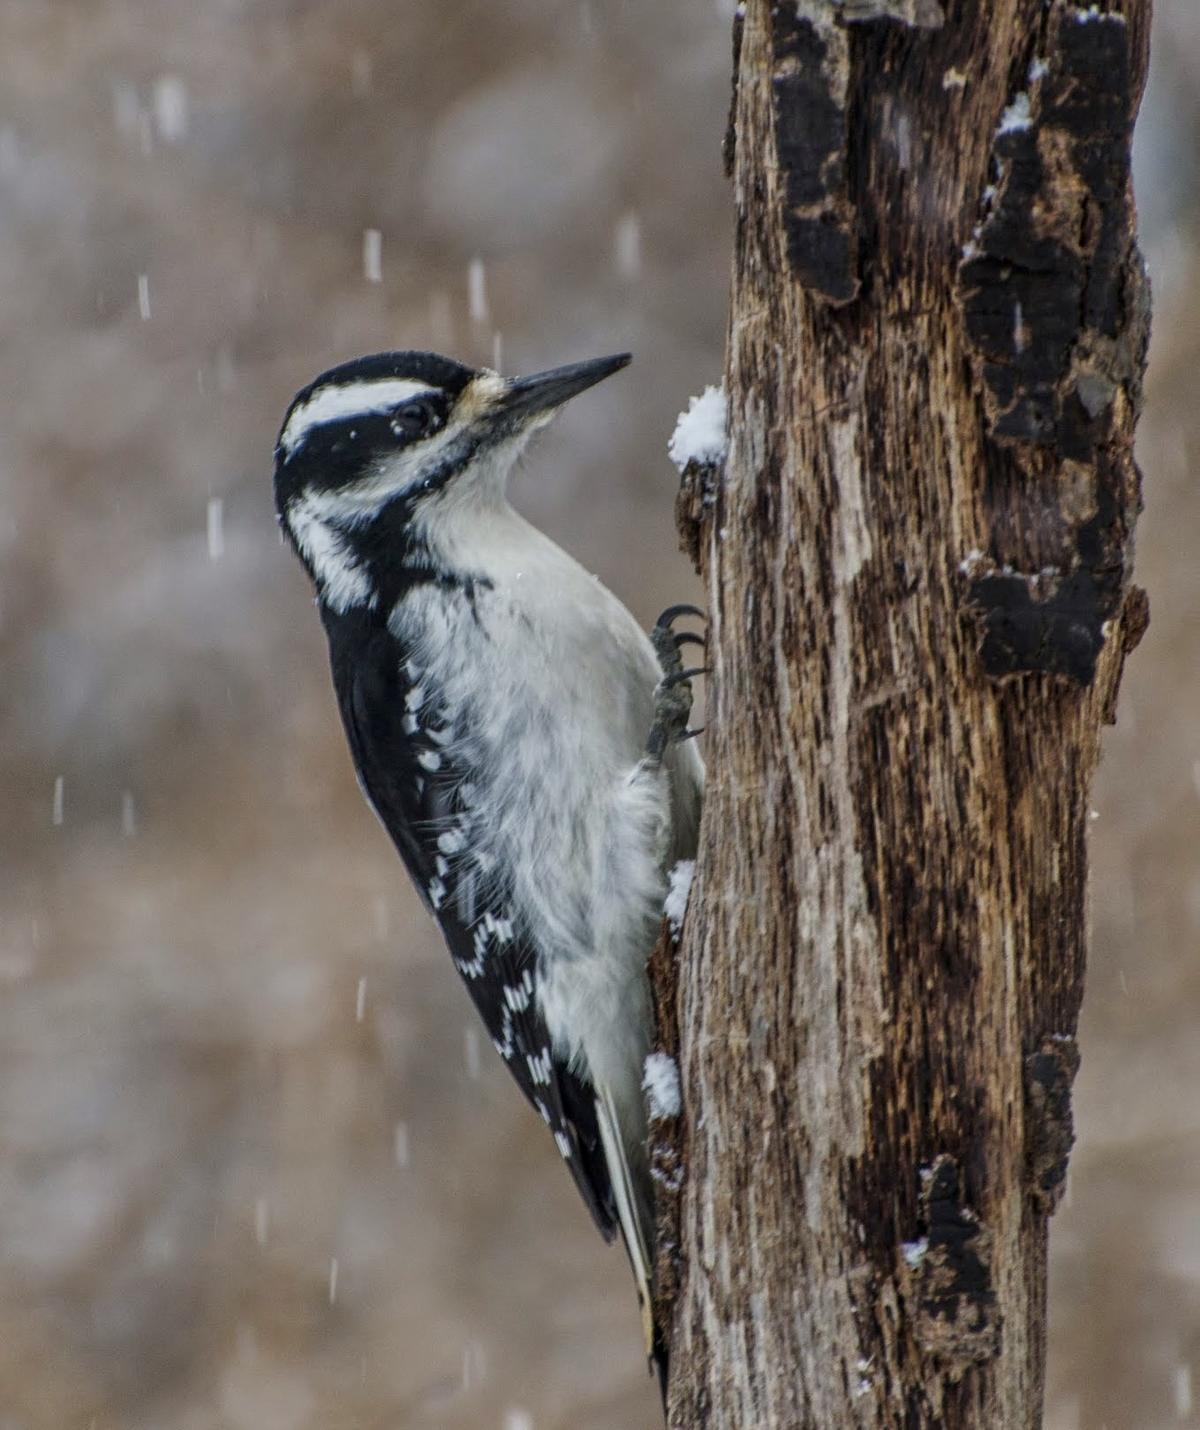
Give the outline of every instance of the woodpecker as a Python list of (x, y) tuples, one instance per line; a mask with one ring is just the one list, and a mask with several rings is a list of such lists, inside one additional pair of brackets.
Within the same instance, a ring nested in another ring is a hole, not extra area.
[(361, 786), (433, 916), (499, 1054), (548, 1128), (598, 1228), (609, 1241), (620, 1231), (633, 1268), (650, 1354), (665, 1375), (664, 1351), (651, 1317), (653, 1211), (642, 1082), (652, 1023), (646, 961), (657, 936), (670, 867), (695, 854), (704, 770), (687, 726), (694, 669), (684, 669), (680, 647), (702, 637), (673, 626), (694, 607), (672, 607), (648, 635), (618, 598), (508, 504), (506, 480), (529, 440), (568, 400), (628, 364), (624, 353), (512, 379), (426, 352), (397, 351), (352, 360), (320, 375), (290, 402), (275, 448), (275, 496), (279, 522), (313, 582), (328, 643), (337, 702)]

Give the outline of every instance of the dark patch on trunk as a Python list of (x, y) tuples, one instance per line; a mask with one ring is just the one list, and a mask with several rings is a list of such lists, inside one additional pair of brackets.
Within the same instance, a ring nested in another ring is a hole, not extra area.
[(981, 614), (984, 626), (981, 653), (986, 673), (995, 678), (1035, 671), (1071, 677), (1081, 684), (1091, 683), (1104, 637), (1100, 594), (1092, 572), (1080, 569), (1061, 581), (1054, 573), (991, 573), (971, 583), (969, 605)]
[[(983, 668), (995, 679), (1032, 671), (1066, 677), (1090, 685), (1109, 626), (1124, 606), (1133, 523), (1140, 506), (1139, 477), (1127, 444), (1112, 435), (1127, 428), (1125, 413), (1139, 410), (1149, 320), (1144, 267), (1131, 238), (1129, 148), (1138, 94), (1128, 27), (1120, 16), (1097, 14), (1060, 4), (1049, 17), (1045, 56), (1037, 58), (1025, 91), (1014, 96), (998, 128), (993, 148), (998, 177), (985, 199), (987, 213), (959, 270), (959, 291), (968, 335), (975, 346), (990, 442), (1009, 454), (1031, 523), (1041, 520), (1045, 452), (1052, 450), (1058, 463), (1056, 503), (1063, 540), (1048, 569), (1030, 568), (1007, 533), (994, 528), (995, 559), (975, 563), (966, 603), (980, 621)], [(1081, 469), (1087, 473), (1086, 511), (1078, 503)], [(1037, 545), (1038, 533), (1030, 530), (1025, 546)]]
[(1064, 1191), (1070, 1151), (1074, 1142), (1071, 1090), (1081, 1060), (1074, 1037), (1063, 1036), (1044, 1040), (1038, 1052), (1025, 1060), (1026, 1136), (1027, 1169), (1031, 1194), (1039, 1208), (1048, 1216), (1056, 1209)]
[[(959, 274), (967, 331), (981, 354), (991, 433), (996, 440), (1052, 443), (1074, 424), (1067, 405), (1079, 388), (1070, 362), (1077, 343), (1089, 332), (1114, 341), (1128, 326), (1124, 292), (1129, 243), (1125, 211), (1129, 179), (1129, 146), (1136, 103), (1127, 27), (1112, 16), (1083, 19), (1073, 7), (1060, 7), (1051, 20), (1042, 70), (1012, 102), (1002, 118), (993, 147), (998, 173), (988, 212)], [(1133, 353), (1114, 377), (1128, 382), (1141, 372)], [(1085, 413), (1096, 404), (1091, 394), (1083, 402)]]
[(1000, 1323), (990, 1268), (990, 1233), (983, 1228), (974, 1212), (961, 1202), (959, 1170), (953, 1158), (942, 1155), (922, 1175), (921, 1206), (926, 1230), (922, 1237), (900, 1249), (900, 1281), (913, 1335), (925, 1352), (937, 1358), (951, 1382), (959, 1379), (967, 1369), (998, 1354)]
[(772, 5), (771, 28), (773, 67), (772, 83), (776, 150), (783, 183), (783, 223), (789, 266), (799, 281), (834, 304), (848, 302), (858, 294), (854, 210), (848, 196), (846, 177), (848, 42), (844, 32), (833, 24), (831, 11), (819, 21), (800, 15), (794, 2)]

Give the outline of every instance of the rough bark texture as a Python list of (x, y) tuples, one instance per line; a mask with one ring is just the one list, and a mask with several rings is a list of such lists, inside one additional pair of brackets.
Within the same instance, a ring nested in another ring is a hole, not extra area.
[(737, 220), (728, 370), (731, 446), (725, 471), (687, 474), (680, 521), (709, 587), (711, 658), (707, 815), (678, 971), (684, 1163), (670, 1405), (671, 1426), (1025, 1427), (1039, 1423), (1043, 1379), (1046, 1225), (1065, 1176), (1084, 960), (1088, 789), (1126, 655), (1146, 624), (1145, 598), (1129, 581), (1140, 480), (1131, 455), (1149, 311), (1129, 184), (1129, 143), (1145, 70), (1150, 1), (946, 0), (945, 4), (750, 0), (738, 25), (730, 160)]

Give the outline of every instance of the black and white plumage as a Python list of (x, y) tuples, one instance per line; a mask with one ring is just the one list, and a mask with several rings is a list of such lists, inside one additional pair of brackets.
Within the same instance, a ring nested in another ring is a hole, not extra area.
[[(428, 353), (398, 352), (363, 358), (327, 372), (295, 396), (276, 446), (275, 492), (280, 521), (313, 580), (329, 644), (335, 690), (360, 782), (442, 930), (452, 957), (499, 1052), (549, 1129), (596, 1223), (607, 1238), (622, 1230), (648, 1317), (652, 1215), (641, 1079), (652, 1027), (645, 964), (657, 933), (669, 867), (694, 852), (704, 771), (693, 744), (682, 742), (689, 698), (677, 674), (665, 679), (656, 648), (624, 606), (570, 557), (511, 508), (504, 493), (508, 474), (530, 437), (568, 399), (626, 364), (623, 355), (511, 381)], [(673, 649), (666, 629), (655, 633), (670, 668)]]

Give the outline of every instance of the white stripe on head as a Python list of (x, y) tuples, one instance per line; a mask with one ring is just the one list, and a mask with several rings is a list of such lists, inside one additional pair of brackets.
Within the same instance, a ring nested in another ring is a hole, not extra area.
[[(336, 487), (308, 489), (303, 493), (308, 515), (331, 525), (349, 530), (373, 519), (383, 507), (397, 497), (414, 491), (449, 458), (453, 465), (467, 461), (468, 452), (455, 457), (452, 449), (464, 439), (508, 386), (501, 377), (485, 370), (472, 379), (458, 399), (447, 425), (415, 443), (399, 444), (392, 450), (368, 454), (360, 477)], [(487, 447), (481, 458), (470, 461), (471, 480), (453, 482), (442, 495), (471, 501), (483, 489), (502, 490), (507, 475), (533, 429), (529, 426), (500, 443)], [(362, 389), (375, 385), (364, 383)], [(425, 391), (439, 390), (428, 386)]]
[(324, 520), (309, 496), (304, 495), (287, 506), (286, 519), (298, 547), (309, 566), (327, 604), (340, 615), (353, 606), (375, 604), (376, 594), (368, 574), (354, 556), (344, 534), (335, 529)]
[(378, 379), (339, 385), (332, 383), (319, 388), (291, 412), (280, 438), (280, 446), (289, 457), (313, 428), (337, 419), (385, 411), (410, 398), (440, 390), (423, 382), (404, 379)]

